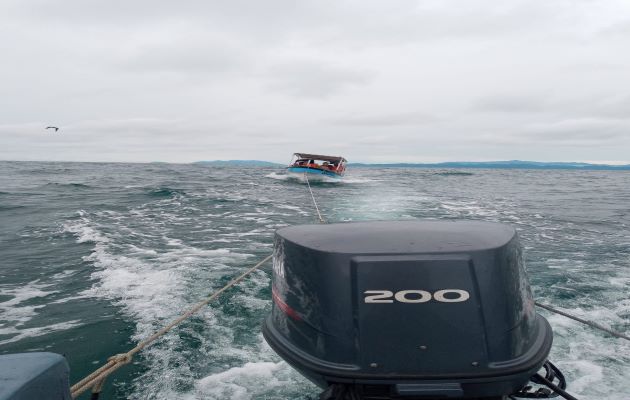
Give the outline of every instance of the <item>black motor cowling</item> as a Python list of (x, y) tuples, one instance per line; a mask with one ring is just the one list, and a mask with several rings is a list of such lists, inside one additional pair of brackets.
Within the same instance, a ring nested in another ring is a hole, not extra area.
[(277, 230), (275, 242), (272, 287), (274, 300), (271, 314), (264, 323), (263, 334), (273, 349), (302, 374), (323, 388), (342, 383), (357, 386), (366, 397), (383, 398), (409, 397), (434, 398), (497, 398), (517, 392), (544, 363), (552, 344), (552, 331), (546, 320), (535, 312), (533, 300), (525, 272), (517, 236), (513, 228), (502, 224), (474, 221), (433, 221), (370, 222), (295, 226)]

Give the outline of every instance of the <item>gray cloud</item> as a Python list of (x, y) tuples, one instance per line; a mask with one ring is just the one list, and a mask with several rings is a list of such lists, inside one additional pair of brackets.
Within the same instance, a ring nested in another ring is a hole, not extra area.
[(266, 86), (273, 91), (283, 92), (295, 97), (312, 98), (327, 98), (344, 90), (353, 86), (361, 86), (369, 84), (373, 78), (373, 74), (368, 71), (360, 70), (356, 70), (323, 64), (315, 62), (297, 62), (289, 64), (279, 65), (269, 68), (268, 77), (270, 81)]
[(238, 51), (238, 44), (232, 43), (227, 40), (218, 39), (212, 40), (198, 40), (188, 37), (184, 37), (179, 40), (175, 40), (165, 43), (151, 43), (138, 48), (120, 63), (122, 69), (127, 69), (133, 72), (150, 73), (170, 73), (188, 76), (192, 74), (202, 74), (206, 77), (216, 76), (220, 79), (223, 75), (240, 73), (254, 61), (246, 55)]
[(517, 147), (527, 146), (572, 152), (576, 148), (583, 148), (586, 155), (596, 148), (607, 148), (611, 151), (621, 155), (630, 147), (630, 120), (620, 119), (578, 118), (545, 122), (533, 123), (528, 125), (516, 126), (507, 131), (491, 130), (470, 136), (465, 142), (481, 144), (488, 146)]
[(406, 112), (402, 113), (387, 114), (373, 115), (348, 115), (328, 120), (333, 125), (355, 127), (353, 126), (364, 127), (383, 127), (392, 126), (415, 125), (425, 124), (435, 122), (440, 119), (436, 116), (430, 115), (420, 112)]
[(503, 95), (494, 95), (480, 99), (473, 104), (472, 109), (476, 111), (498, 112), (519, 113), (532, 113), (544, 111), (549, 107), (549, 101), (548, 97), (540, 95), (525, 95), (505, 94)]
[[(619, 1), (548, 0), (544, 2), (476, 0), (465, 2), (451, 0), (333, 1), (188, 1), (176, 3), (157, 1), (36, 0), (30, 1), (4, 0), (0, 7), (0, 158), (102, 161), (189, 161), (218, 158), (259, 158), (283, 161), (295, 150), (343, 154), (353, 161), (428, 161), (518, 158), (540, 160), (629, 160), (630, 97), (629, 80), (630, 3)], [(43, 130), (49, 123), (63, 127), (57, 136)]]
[(524, 135), (546, 142), (561, 142), (569, 144), (592, 145), (615, 145), (615, 143), (630, 143), (630, 121), (626, 120), (597, 119), (593, 118), (579, 118), (559, 121), (545, 124), (535, 124), (525, 128), (523, 131)]
[(586, 122), (590, 118), (613, 119), (630, 119), (630, 94), (619, 92), (612, 94), (591, 94), (586, 97), (570, 93), (564, 96), (548, 94), (527, 95), (529, 94), (515, 95), (505, 94), (493, 95), (473, 101), (471, 110), (480, 112), (513, 113), (526, 113), (531, 114), (533, 118), (545, 118), (544, 115), (555, 115), (561, 118), (581, 119)]

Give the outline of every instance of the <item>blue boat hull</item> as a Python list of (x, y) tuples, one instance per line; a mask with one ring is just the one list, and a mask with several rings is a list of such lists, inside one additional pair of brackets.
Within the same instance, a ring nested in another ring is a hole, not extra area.
[(327, 178), (340, 179), (342, 178), (342, 175), (331, 171), (327, 171), (319, 169), (314, 168), (302, 167), (287, 167), (287, 173), (303, 177), (306, 172), (308, 175), (309, 179)]

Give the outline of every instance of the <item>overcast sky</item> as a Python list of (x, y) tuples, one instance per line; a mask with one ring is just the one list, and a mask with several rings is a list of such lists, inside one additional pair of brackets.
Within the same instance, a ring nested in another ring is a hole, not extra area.
[[(295, 151), (342, 155), (354, 162), (423, 162), (469, 160), (508, 160), (630, 162), (630, 1), (552, 0), (456, 0), (307, 1), (272, 0), (180, 1), (2, 0), (0, 4), (0, 160), (147, 161), (187, 162), (216, 159), (259, 159), (286, 162)], [(43, 129), (50, 124), (61, 127), (58, 133)]]

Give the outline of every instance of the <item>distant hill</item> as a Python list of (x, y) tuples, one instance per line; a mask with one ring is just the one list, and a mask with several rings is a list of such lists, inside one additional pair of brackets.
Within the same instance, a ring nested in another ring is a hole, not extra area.
[(471, 162), (453, 162), (431, 163), (388, 163), (380, 164), (352, 163), (348, 165), (351, 167), (379, 168), (469, 168), (492, 169), (569, 169), (592, 170), (630, 170), (630, 165), (619, 165), (595, 164), (572, 162), (541, 162), (529, 161), (511, 160), (509, 161)]
[(284, 164), (280, 164), (272, 162), (257, 160), (214, 160), (210, 161), (200, 161), (193, 163), (196, 164), (211, 166), (238, 166), (261, 167), (273, 167), (284, 166)]

